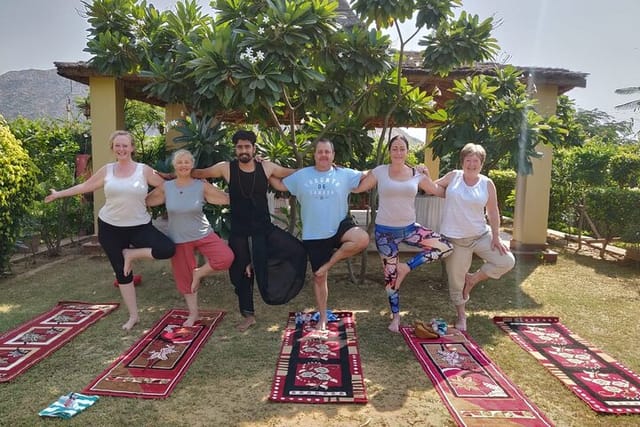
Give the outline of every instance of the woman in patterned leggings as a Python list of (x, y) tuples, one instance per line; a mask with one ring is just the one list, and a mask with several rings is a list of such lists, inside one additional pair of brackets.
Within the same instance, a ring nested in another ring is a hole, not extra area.
[[(367, 174), (355, 192), (367, 191), (377, 184), (378, 188), (379, 204), (375, 224), (375, 242), (383, 264), (385, 286), (393, 319), (388, 328), (393, 332), (399, 332), (400, 318), (399, 288), (406, 275), (412, 270), (425, 263), (436, 261), (450, 254), (452, 246), (445, 238), (416, 222), (415, 199), (418, 189), (437, 195), (442, 195), (443, 189), (434, 184), (426, 169), (420, 173), (405, 163), (408, 153), (408, 141), (403, 136), (399, 135), (392, 138), (388, 145), (390, 164), (380, 165)], [(419, 247), (422, 251), (406, 262), (399, 262), (399, 243)]]

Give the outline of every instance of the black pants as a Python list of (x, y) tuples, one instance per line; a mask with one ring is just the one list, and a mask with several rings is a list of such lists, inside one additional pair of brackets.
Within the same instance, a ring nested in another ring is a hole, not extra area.
[(123, 275), (124, 261), (122, 250), (132, 246), (135, 248), (151, 248), (152, 256), (156, 259), (167, 259), (172, 257), (175, 252), (175, 244), (164, 234), (155, 228), (151, 223), (134, 226), (124, 227), (114, 226), (98, 219), (98, 239), (109, 260), (116, 275), (118, 283), (123, 284), (131, 283), (133, 280), (133, 271), (127, 276)]
[(247, 275), (246, 268), (248, 264), (259, 265), (266, 262), (266, 241), (265, 234), (255, 234), (250, 236), (231, 234), (229, 237), (228, 243), (234, 254), (234, 260), (229, 270), (230, 279), (235, 289), (238, 300), (240, 313), (244, 316), (252, 316), (255, 312), (253, 299), (254, 281), (255, 274)]

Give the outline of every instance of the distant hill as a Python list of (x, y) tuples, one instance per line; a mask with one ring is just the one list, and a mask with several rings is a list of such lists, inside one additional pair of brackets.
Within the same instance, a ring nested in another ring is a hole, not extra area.
[[(67, 118), (67, 103), (70, 99), (71, 112), (73, 117), (84, 118), (77, 109), (74, 102), (76, 98), (88, 96), (89, 87), (59, 76), (55, 69), (45, 70), (31, 70), (11, 71), (0, 75), (0, 114), (7, 120), (12, 120), (20, 116), (30, 119), (45, 118), (59, 119), (63, 120)], [(418, 139), (400, 129), (394, 129), (393, 134), (400, 133), (406, 136), (412, 148), (424, 144), (424, 140)], [(379, 131), (372, 131), (371, 135), (376, 139), (379, 135)]]
[(88, 93), (88, 86), (69, 80), (58, 75), (55, 69), (47, 70), (31, 70), (11, 71), (0, 75), (0, 113), (6, 120), (12, 120), (20, 116), (30, 119), (46, 118), (67, 119), (67, 103), (70, 102), (72, 116), (83, 118), (75, 106), (74, 100), (79, 97), (86, 97)]

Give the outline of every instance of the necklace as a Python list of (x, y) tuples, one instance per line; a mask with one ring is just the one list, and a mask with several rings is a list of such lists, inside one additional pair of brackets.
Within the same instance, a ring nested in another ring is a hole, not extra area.
[(176, 189), (178, 190), (179, 194), (183, 194), (185, 188), (190, 186), (192, 182), (192, 180), (188, 180), (190, 181), (186, 182), (187, 183), (181, 182), (179, 184), (178, 179), (176, 179), (175, 184)]

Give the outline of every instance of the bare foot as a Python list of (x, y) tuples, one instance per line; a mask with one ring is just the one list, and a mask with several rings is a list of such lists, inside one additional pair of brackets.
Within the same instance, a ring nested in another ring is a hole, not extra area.
[(395, 290), (399, 290), (402, 282), (411, 270), (408, 264), (404, 263), (399, 263), (397, 267), (397, 276), (395, 284)]
[(314, 273), (315, 276), (318, 277), (322, 276), (328, 273), (330, 266), (327, 264), (329, 263), (326, 263), (323, 265), (317, 270)]
[(206, 275), (202, 274), (203, 270), (202, 268), (197, 268), (193, 270), (193, 277), (191, 287), (191, 292), (194, 293), (199, 289), (201, 279)]
[(465, 316), (461, 318), (458, 318), (455, 324), (456, 329), (457, 329), (460, 331), (466, 331), (467, 327), (466, 318), (466, 316)]
[(138, 318), (137, 316), (135, 317), (130, 317), (128, 321), (124, 324), (122, 325), (122, 329), (128, 331), (132, 329), (138, 322)]
[(465, 285), (463, 289), (462, 296), (466, 303), (469, 299), (471, 290), (472, 290), (479, 281), (476, 279), (475, 274), (473, 274), (467, 273), (465, 277)]
[(318, 321), (315, 326), (315, 330), (320, 331), (328, 331), (327, 325), (327, 321), (326, 317), (324, 318), (320, 317)]
[(123, 249), (122, 252), (124, 260), (124, 262), (123, 273), (125, 277), (129, 275), (132, 269), (131, 264), (132, 264), (132, 260), (130, 258), (130, 249)]
[(391, 322), (388, 327), (388, 328), (391, 332), (398, 333), (399, 333), (400, 317), (395, 315), (394, 316)]
[(236, 327), (239, 332), (243, 332), (250, 328), (251, 327), (256, 324), (256, 321), (255, 316), (246, 316)]
[(184, 321), (182, 326), (185, 327), (190, 327), (194, 326), (195, 322), (197, 322), (198, 318), (198, 316), (196, 315), (191, 315)]

